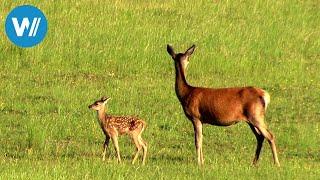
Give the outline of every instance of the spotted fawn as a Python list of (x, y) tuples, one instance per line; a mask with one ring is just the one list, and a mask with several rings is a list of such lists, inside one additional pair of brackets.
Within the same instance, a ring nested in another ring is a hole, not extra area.
[(105, 142), (103, 146), (104, 150), (103, 151), (103, 162), (105, 159), (106, 153), (109, 143), (110, 137), (113, 143), (117, 154), (117, 159), (120, 164), (121, 160), (118, 143), (118, 136), (122, 135), (127, 134), (131, 137), (135, 145), (137, 150), (131, 163), (134, 164), (138, 157), (141, 149), (143, 150), (143, 159), (142, 163), (144, 166), (147, 153), (147, 147), (146, 142), (142, 139), (141, 135), (146, 127), (146, 123), (142, 120), (136, 117), (128, 116), (113, 116), (106, 114), (105, 109), (106, 111), (106, 105), (107, 101), (111, 99), (108, 97), (102, 97), (101, 99), (96, 101), (92, 104), (88, 106), (89, 108), (97, 111), (98, 119), (103, 132), (106, 137)]

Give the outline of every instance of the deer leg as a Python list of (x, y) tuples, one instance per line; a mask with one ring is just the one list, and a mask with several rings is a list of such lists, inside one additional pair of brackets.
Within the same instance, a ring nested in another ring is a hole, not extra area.
[(249, 125), (251, 129), (255, 135), (255, 136), (257, 140), (257, 145), (254, 159), (252, 163), (254, 165), (256, 165), (258, 161), (262, 146), (263, 145), (264, 137), (258, 130), (258, 129), (253, 126), (253, 125), (249, 123)]
[(203, 137), (202, 132), (202, 124), (200, 120), (194, 120), (193, 123), (195, 135), (195, 143), (196, 149), (198, 160), (198, 165), (202, 166), (204, 162), (203, 158), (202, 147), (202, 141)]
[(200, 153), (201, 163), (204, 164), (204, 160), (202, 147), (202, 143), (203, 135), (201, 138), (201, 144)]
[(109, 143), (110, 137), (108, 136), (107, 135), (103, 146), (104, 149), (103, 154), (103, 161), (105, 161), (105, 158), (107, 150)]
[(272, 151), (273, 155), (274, 163), (278, 166), (280, 166), (279, 160), (278, 159), (276, 147), (275, 142), (275, 138), (273, 134), (267, 129), (265, 125), (261, 125), (261, 123), (258, 123), (260, 124), (254, 126), (261, 132), (263, 136), (267, 139)]
[(141, 149), (141, 145), (139, 141), (137, 136), (132, 136), (133, 141), (136, 147), (136, 152), (132, 162), (133, 165), (138, 157), (139, 153)]
[(121, 159), (119, 149), (118, 141), (117, 136), (112, 136), (111, 139), (112, 137), (113, 144), (114, 144), (117, 156), (117, 159), (119, 163), (121, 163)]
[(143, 161), (142, 163), (144, 166), (145, 162), (145, 161), (147, 153), (147, 147), (146, 143), (139, 134), (138, 138), (138, 142), (139, 141), (143, 149)]

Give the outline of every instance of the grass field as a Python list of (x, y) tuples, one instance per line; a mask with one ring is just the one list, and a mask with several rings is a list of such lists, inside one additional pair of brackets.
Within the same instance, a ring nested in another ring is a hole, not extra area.
[[(21, 1), (4, 1), (0, 3), (0, 20), (2, 25), (0, 38), (0, 179), (112, 179), (319, 179), (320, 171), (320, 2), (316, 0), (224, 1), (214, 0), (206, 1), (158, 0), (145, 1), (139, 0), (131, 1), (75, 0)], [(172, 60), (166, 51), (166, 46), (169, 42), (179, 51), (183, 51), (191, 45), (196, 44), (197, 48), (190, 61), (187, 79), (191, 85), (212, 87), (257, 86), (265, 89), (272, 95), (266, 119), (268, 125), (275, 135), (281, 168), (273, 167), (270, 147), (265, 141), (258, 167), (251, 167), (256, 144), (255, 138), (247, 124), (243, 123), (224, 128), (208, 125), (204, 127), (204, 144), (205, 166), (198, 169), (193, 138), (193, 127), (184, 115), (174, 91), (174, 68)], [(103, 95), (112, 96), (107, 110), (112, 114), (134, 114), (146, 120), (148, 124), (144, 137), (150, 147), (146, 166), (129, 164), (135, 148), (127, 137), (120, 138), (120, 149), (124, 162), (117, 165), (112, 144), (110, 148), (110, 160), (102, 163), (101, 156), (104, 137), (96, 120), (96, 113), (89, 110), (87, 106)], [(7, 14), (16, 6), (23, 4), (34, 4), (45, 13), (48, 20), (48, 34), (44, 41), (34, 48), (24, 49), (13, 46), (4, 33), (4, 22)]]

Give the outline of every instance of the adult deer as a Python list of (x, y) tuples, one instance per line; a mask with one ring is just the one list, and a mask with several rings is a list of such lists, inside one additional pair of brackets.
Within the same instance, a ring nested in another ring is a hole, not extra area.
[(191, 56), (195, 49), (195, 45), (191, 46), (185, 53), (175, 53), (173, 47), (167, 44), (167, 51), (171, 56), (174, 62), (176, 76), (175, 83), (175, 88), (176, 94), (188, 119), (192, 122), (194, 128), (195, 138), (195, 143), (198, 160), (198, 165), (203, 165), (204, 161), (203, 157), (202, 144), (203, 139), (202, 130), (202, 124), (209, 124), (219, 126), (229, 126), (241, 121), (247, 122), (254, 134), (257, 140), (257, 145), (253, 165), (256, 165), (259, 158), (260, 152), (265, 138), (268, 140), (273, 154), (274, 163), (278, 166), (280, 166), (278, 159), (274, 136), (268, 129), (264, 122), (264, 118), (267, 107), (270, 101), (270, 95), (264, 90), (259, 88), (253, 87), (213, 88), (194, 87), (188, 84), (185, 77), (185, 72)]

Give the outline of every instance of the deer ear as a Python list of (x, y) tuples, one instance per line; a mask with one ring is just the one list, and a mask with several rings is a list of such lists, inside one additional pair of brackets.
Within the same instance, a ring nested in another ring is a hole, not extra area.
[(174, 59), (176, 55), (172, 46), (168, 44), (167, 47), (167, 52), (170, 54), (168, 55), (172, 55), (170, 56)]
[(189, 56), (192, 55), (195, 49), (195, 45), (193, 45), (184, 53)]
[(101, 99), (101, 101), (106, 101), (108, 98), (105, 96), (104, 95)]
[(104, 101), (103, 99), (103, 104), (105, 104), (112, 98), (108, 97), (105, 97)]
[(104, 101), (105, 102), (111, 99), (110, 97), (103, 96), (101, 99), (101, 101)]

